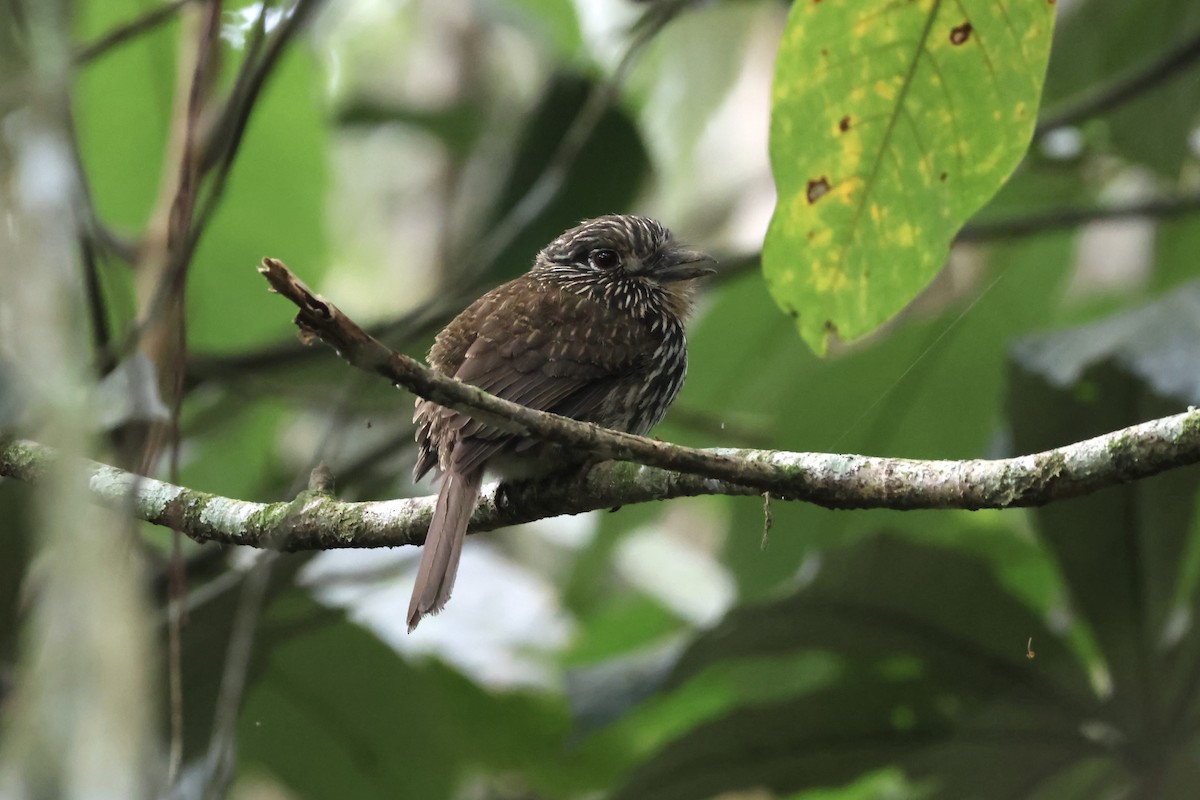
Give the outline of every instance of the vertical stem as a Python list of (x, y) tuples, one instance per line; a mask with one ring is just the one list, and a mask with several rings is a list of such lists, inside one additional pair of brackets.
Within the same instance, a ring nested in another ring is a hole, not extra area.
[[(7, 797), (147, 797), (153, 793), (155, 754), (154, 676), (148, 605), (141, 589), (143, 567), (136, 549), (121, 546), (125, 518), (89, 506), (87, 477), (69, 456), (51, 467), (33, 496), (36, 572), (25, 576), (29, 601), (12, 695), (7, 697), (0, 760), (0, 793)], [(86, 456), (92, 445), (94, 414), (87, 401), (96, 392), (88, 342), (84, 280), (77, 258), (81, 196), (67, 112), (70, 68), (67, 3), (46, 0), (20, 4), (21, 15), (0, 13), (0, 80), (10, 86), (15, 73), (29, 90), (7, 94), (0, 111), (0, 249), (0, 355), (37, 416), (25, 429), (71, 456)]]

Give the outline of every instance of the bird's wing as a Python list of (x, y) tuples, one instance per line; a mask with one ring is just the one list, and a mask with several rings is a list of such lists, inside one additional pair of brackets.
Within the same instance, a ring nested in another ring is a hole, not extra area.
[[(527, 295), (512, 298), (526, 309), (522, 314), (505, 313), (503, 308), (480, 320), (476, 335), (454, 377), (504, 398), (528, 407), (589, 420), (615, 385), (644, 366), (645, 354), (653, 350), (648, 329), (622, 314), (616, 317), (586, 298), (550, 285), (535, 284)], [(455, 467), (464, 471), (478, 466), (513, 439), (510, 435), (485, 426), (457, 412), (448, 412), (447, 429), (457, 428), (459, 441), (452, 456)]]

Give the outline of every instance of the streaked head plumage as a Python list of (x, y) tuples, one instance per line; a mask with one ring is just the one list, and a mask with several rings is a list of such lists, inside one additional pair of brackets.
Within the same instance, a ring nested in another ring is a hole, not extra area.
[(535, 265), (535, 270), (541, 268), (554, 272), (565, 271), (601, 276), (645, 279), (657, 283), (665, 283), (689, 279), (712, 273), (712, 259), (705, 255), (679, 246), (670, 231), (656, 220), (638, 215), (608, 215), (584, 221), (560, 235), (539, 253)]

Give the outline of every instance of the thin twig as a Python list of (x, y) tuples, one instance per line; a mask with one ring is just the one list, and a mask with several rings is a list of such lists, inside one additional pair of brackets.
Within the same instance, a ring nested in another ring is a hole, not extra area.
[(1200, 192), (1172, 197), (1161, 197), (1104, 207), (1062, 207), (1034, 214), (969, 224), (960, 231), (956, 242), (976, 242), (1023, 237), (1070, 228), (1093, 222), (1133, 218), (1168, 219), (1200, 211)]
[[(204, 161), (206, 168), (216, 169), (217, 173), (213, 193), (218, 197), (238, 152), (247, 126), (258, 98), (288, 45), (325, 0), (297, 0), (296, 4), (262, 45), (259, 30), (266, 23), (263, 15), (256, 24), (255, 34), (251, 41), (252, 51), (247, 53), (246, 60), (235, 82), (235, 87), (212, 133), (209, 152)], [(211, 197), (209, 206), (216, 202)]]
[(94, 240), (84, 231), (80, 231), (78, 238), (81, 265), (83, 272), (83, 283), (87, 303), (89, 327), (91, 332), (93, 350), (95, 354), (95, 370), (100, 377), (109, 373), (115, 365), (110, 348), (111, 336), (108, 319), (107, 307), (99, 275), (99, 266)]
[(115, 254), (122, 258), (126, 254), (114, 247), (114, 238), (101, 221), (95, 206), (89, 175), (84, 167), (77, 126), (73, 112), (68, 107), (64, 112), (64, 126), (69, 136), (71, 163), (77, 188), (75, 200), (76, 214), (76, 234), (84, 277), (84, 286), (94, 354), (94, 368), (98, 376), (105, 377), (116, 365), (117, 361), (112, 348), (112, 333), (109, 325), (108, 308), (100, 276), (100, 262), (102, 255)]
[(149, 306), (149, 313), (142, 318), (132, 335), (136, 339), (147, 328), (151, 326), (166, 309), (172, 285), (190, 261), (223, 195), (247, 125), (260, 93), (289, 42), (323, 0), (298, 0), (288, 17), (278, 26), (268, 41), (260, 58), (246, 61), (241, 69), (248, 77), (239, 76), (234, 83), (247, 87), (241, 94), (229, 98), (209, 141), (209, 148), (219, 141), (219, 158), (214, 158), (210, 149), (199, 155), (201, 166), (215, 163), (204, 198), (194, 218), (188, 238), (172, 255), (172, 260), (156, 290), (154, 300)]
[[(280, 341), (241, 353), (226, 355), (194, 356), (188, 364), (188, 384), (193, 385), (209, 380), (232, 380), (248, 375), (260, 376), (269, 371), (290, 368), (313, 359), (317, 351), (303, 345), (293, 335)], [(416, 340), (433, 334), (481, 293), (483, 287), (473, 282), (462, 291), (442, 296), (394, 319), (367, 327), (367, 331), (374, 337), (388, 341), (394, 348), (403, 349)]]
[(288, 17), (272, 37), (273, 49), (264, 56), (263, 51), (266, 40), (267, 17), (274, 7), (269, 3), (263, 3), (245, 41), (242, 64), (218, 121), (212, 128), (205, 150), (201, 169), (207, 171), (219, 165), (228, 171), (228, 163), (235, 156), (256, 99), (285, 45), (297, 29), (298, 22), (305, 18)]
[(166, 22), (176, 15), (182, 7), (198, 0), (172, 0), (135, 19), (121, 25), (102, 36), (92, 43), (82, 47), (75, 53), (74, 60), (76, 65), (86, 64), (107, 53), (111, 50), (153, 29)]
[(635, 26), (632, 39), (609, 79), (595, 86), (576, 115), (540, 174), (524, 194), (482, 240), (467, 262), (485, 266), (493, 263), (504, 251), (549, 205), (562, 189), (572, 166), (606, 112), (612, 105), (629, 73), (643, 50), (692, 0), (674, 0), (651, 6)]
[(770, 532), (773, 526), (773, 511), (771, 505), (771, 495), (769, 491), (762, 494), (763, 502), (763, 526), (762, 535), (760, 543), (760, 550), (766, 551), (769, 541)]
[[(197, 27), (197, 50), (184, 118), (185, 126), (183, 146), (180, 155), (178, 187), (168, 216), (167, 253), (173, 254), (183, 247), (191, 230), (199, 177), (199, 161), (197, 153), (201, 114), (209, 96), (217, 54), (222, 10), (220, 2), (211, 0)], [(172, 529), (171, 576), (168, 604), (168, 677), (171, 732), (168, 763), (167, 786), (174, 785), (182, 764), (184, 727), (183, 704), (182, 647), (183, 603), (186, 593), (181, 530)], [(169, 473), (173, 481), (178, 481), (181, 431), (180, 421), (184, 391), (184, 376), (187, 348), (186, 305), (183, 301), (189, 258), (170, 286), (179, 310), (175, 328), (176, 343), (171, 365), (158, 365), (161, 369), (170, 368), (173, 373), (169, 427)], [(167, 261), (167, 273), (171, 271), (172, 260)]]
[(1110, 83), (1086, 92), (1081, 98), (1071, 100), (1044, 113), (1034, 132), (1034, 139), (1042, 137), (1049, 131), (1077, 123), (1110, 111), (1161, 85), (1171, 78), (1175, 77), (1200, 57), (1200, 31), (1155, 60), (1125, 73)]
[(268, 587), (274, 556), (268, 552), (251, 569), (243, 585), (233, 623), (233, 629), (228, 646), (215, 708), (214, 718), (206, 760), (206, 783), (203, 797), (207, 800), (223, 797), (232, 776), (234, 733), (245, 687), (254, 639)]

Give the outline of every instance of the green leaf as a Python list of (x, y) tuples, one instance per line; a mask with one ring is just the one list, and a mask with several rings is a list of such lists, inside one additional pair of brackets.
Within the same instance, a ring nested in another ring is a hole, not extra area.
[(507, 0), (506, 4), (493, 9), (502, 19), (510, 15), (516, 17), (518, 23), (538, 36), (533, 41), (549, 42), (563, 59), (573, 58), (579, 51), (583, 42), (578, 16), (574, 5), (556, 0)]
[[(587, 762), (596, 766), (598, 783), (592, 788), (613, 787), (623, 773), (673, 740), (686, 735), (697, 726), (718, 719), (744, 705), (761, 705), (787, 700), (829, 684), (838, 672), (835, 660), (827, 654), (818, 652), (789, 652), (777, 657), (731, 658), (711, 665), (695, 678), (675, 691), (654, 695), (633, 712), (622, 717), (606, 728), (590, 735), (579, 747)], [(619, 711), (625, 711), (625, 699), (610, 688), (606, 693)], [(637, 675), (632, 674), (625, 689), (640, 693), (646, 682), (636, 682)], [(655, 672), (651, 677), (654, 689), (658, 688), (662, 678)], [(585, 733), (593, 719), (584, 719), (582, 728)]]
[(1051, 41), (1054, 4), (1045, 0), (891, 2), (887, 0), (832, 0), (794, 4), (776, 64), (771, 131), (771, 156), (779, 197), (762, 255), (764, 272), (776, 302), (795, 319), (803, 337), (816, 352), (823, 353), (832, 334), (849, 341), (869, 332), (904, 307), (937, 272), (957, 231), (998, 189), (1022, 157), (1032, 132)]
[(1158, 226), (1154, 248), (1155, 256), (1154, 272), (1151, 278), (1153, 289), (1167, 289), (1185, 281), (1200, 277), (1200, 259), (1196, 259), (1196, 253), (1200, 252), (1200, 218), (1194, 215), (1188, 215), (1177, 219), (1161, 221)]
[[(1200, 337), (1200, 281), (1194, 281), (1171, 292), (1155, 302), (1090, 324), (1020, 342), (1014, 349), (1014, 359), (1021, 368), (1037, 374), (1056, 387), (1077, 387), (1088, 382), (1082, 378), (1089, 367), (1111, 361), (1144, 382), (1160, 395), (1191, 404), (1200, 404), (1200, 353), (1194, 345)], [(1105, 419), (1097, 421), (1099, 425), (1116, 421)], [(1093, 406), (1098, 401), (1093, 392)]]
[[(288, 409), (284, 403), (261, 398), (254, 404), (246, 404), (234, 396), (200, 397), (190, 399), (185, 408), (185, 428), (195, 432), (194, 445), (181, 469), (181, 479), (188, 487), (233, 497), (277, 499), (279, 491), (295, 479), (290, 470), (281, 462), (278, 452), (279, 431)], [(294, 486), (287, 496), (294, 494)]]
[(337, 123), (344, 128), (351, 128), (356, 126), (375, 127), (392, 124), (416, 128), (438, 139), (458, 157), (466, 157), (477, 142), (479, 137), (485, 130), (484, 121), (479, 118), (478, 109), (469, 103), (458, 103), (444, 108), (428, 109), (413, 105), (384, 102), (374, 98), (356, 97), (349, 100), (340, 106), (336, 113)]
[[(213, 726), (220, 695), (227, 651), (234, 626), (239, 619), (244, 575), (230, 585), (208, 583), (202, 587), (209, 597), (192, 607), (182, 631), (183, 699), (183, 754), (185, 762), (203, 758), (213, 735)], [(311, 558), (311, 554), (292, 554), (275, 561), (265, 591), (264, 608), (268, 608), (282, 596), (302, 592), (294, 584), (295, 574)], [(254, 686), (262, 677), (266, 648), (257, 645), (252, 651), (245, 673), (247, 687)], [(194, 590), (213, 575), (195, 574), (189, 577), (189, 589)], [(230, 580), (222, 560), (203, 572), (214, 572), (226, 576), (221, 580)], [(167, 710), (163, 707), (162, 712), (165, 731)]]
[[(449, 798), (466, 775), (483, 770), (495, 773), (516, 772), (546, 794), (566, 795), (588, 775), (587, 765), (562, 751), (570, 720), (560, 698), (529, 692), (491, 693), (435, 660), (410, 662), (340, 612), (319, 606), (292, 578), (308, 557), (291, 555), (278, 561), (273, 569), (263, 616), (258, 626), (247, 674), (245, 701), (238, 718), (237, 753), (239, 769), (247, 773), (269, 772), (287, 785), (297, 798)], [(238, 614), (239, 591), (224, 592), (192, 614), (185, 630), (185, 718), (189, 756), (207, 745), (231, 627)]]
[(582, 619), (583, 629), (576, 634), (574, 645), (562, 656), (562, 663), (568, 667), (597, 663), (680, 632), (684, 625), (677, 617), (659, 603), (640, 595), (615, 593), (610, 588), (607, 602), (588, 609), (588, 615)]
[[(1044, 622), (1002, 588), (982, 562), (949, 549), (921, 546), (887, 535), (822, 555), (812, 583), (784, 600), (739, 609), (697, 642), (681, 660), (677, 675), (680, 695), (692, 692), (719, 667), (762, 663), (761, 675), (718, 706), (727, 712), (690, 730), (637, 770), (616, 797), (622, 799), (686, 800), (763, 785), (779, 793), (845, 783), (867, 772), (900, 763), (913, 778), (939, 784), (938, 798), (1025, 796), (1014, 788), (1029, 785), (1033, 775), (1057, 773), (1090, 749), (1076, 731), (1076, 719), (1097, 712), (1097, 702), (1066, 641), (1047, 630)], [(771, 676), (768, 668), (813, 650), (835, 655), (842, 667), (816, 681), (796, 661), (791, 672)], [(1025, 645), (1029, 636), (1041, 643), (1034, 661), (1026, 657)]]
[[(1113, 706), (1122, 724), (1132, 731), (1149, 727), (1177, 705), (1171, 690), (1195, 670), (1194, 657), (1174, 666), (1173, 643), (1167, 632), (1186, 586), (1188, 554), (1196, 549), (1196, 500), (1200, 487), (1200, 474), (1194, 469), (1178, 469), (1081, 498), (1053, 503), (1033, 512), (1042, 537), (1059, 562), (1074, 609), (1090, 625), (1114, 685)], [(1200, 288), (1192, 284), (1154, 304), (1095, 324), (1025, 342), (1015, 350), (1010, 404), (1015, 448), (1021, 452), (1037, 452), (1182, 410), (1183, 404), (1199, 390), (1186, 380), (1194, 350), (1195, 311)]]
[(250, 686), (239, 722), (239, 752), (245, 765), (260, 764), (288, 784), (298, 797), (427, 798), (450, 796), (455, 780), (455, 760), (449, 756), (451, 731), (438, 723), (438, 698), (427, 689), (416, 693), (411, 688), (422, 683), (420, 674), (369, 633), (345, 621), (341, 614), (318, 608), (303, 593), (292, 591), (282, 597), (271, 607), (258, 641), (263, 650), (260, 678)]
[[(84, 66), (79, 75), (72, 96), (79, 147), (94, 204), (102, 220), (126, 233), (139, 232), (154, 204), (158, 189), (175, 82), (178, 23), (173, 21), (129, 41)], [(146, 12), (141, 0), (114, 0), (108, 3), (81, 3), (77, 20), (80, 41), (89, 42)]]
[[(648, 171), (649, 157), (636, 128), (628, 114), (618, 107), (606, 111), (567, 172), (560, 193), (500, 254), (489, 278), (505, 280), (527, 271), (535, 254), (564, 230), (573, 226), (581, 220), (628, 209)], [(538, 106), (532, 110), (504, 188), (492, 213), (493, 222), (502, 218), (519, 202), (546, 170), (563, 137), (587, 99), (592, 87), (590, 82), (575, 74), (562, 73), (553, 78)]]
[(283, 54), (255, 107), (228, 182), (226, 193), (199, 245), (188, 276), (188, 346), (208, 351), (220, 351), (276, 339), (289, 327), (287, 312), (266, 289), (254, 268), (264, 255), (278, 256), (294, 266), (310, 284), (317, 284), (326, 267), (325, 200), (328, 143), (321, 92), (321, 77), (312, 54), (303, 47), (294, 45)]

